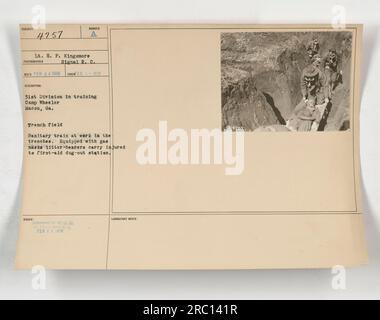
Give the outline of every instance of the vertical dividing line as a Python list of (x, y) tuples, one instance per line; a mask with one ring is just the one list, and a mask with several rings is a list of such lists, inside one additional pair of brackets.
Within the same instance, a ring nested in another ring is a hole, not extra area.
[[(351, 41), (352, 45), (351, 54), (351, 60), (353, 60), (354, 70), (350, 70), (350, 77), (354, 77), (353, 82), (350, 78), (350, 84), (352, 92), (352, 105), (351, 107), (352, 119), (350, 119), (350, 127), (352, 126), (353, 160), (353, 171), (354, 187), (355, 207), (356, 213), (358, 210), (357, 192), (356, 165), (356, 158), (355, 149), (356, 151), (355, 144), (359, 140), (355, 138), (355, 121), (356, 123), (355, 113), (358, 108), (360, 111), (360, 103), (356, 104), (355, 90), (356, 86), (356, 76), (357, 78), (356, 71), (357, 73), (356, 66), (358, 64), (360, 64), (360, 61), (357, 61), (357, 53), (358, 45), (362, 45), (358, 42), (357, 31), (357, 27), (356, 25), (355, 30), (352, 34), (352, 38), (355, 34), (355, 42)], [(362, 39), (363, 35), (361, 35), (360, 41), (364, 41)], [(353, 57), (352, 50), (354, 48), (354, 55)], [(360, 83), (357, 83), (359, 89), (360, 87)], [(361, 131), (357, 131), (359, 135)], [(359, 153), (359, 148), (357, 152)], [(355, 43), (355, 46), (352, 44)], [(359, 120), (358, 125), (359, 127)], [(359, 79), (360, 81), (360, 76)], [(359, 138), (360, 140), (360, 135)], [(352, 82), (352, 86), (351, 85)]]
[(106, 269), (108, 269), (109, 252), (110, 232), (110, 226), (111, 216), (113, 208), (113, 157), (114, 159), (113, 150), (113, 93), (112, 74), (111, 47), (111, 32), (109, 32), (109, 25), (107, 25), (107, 34), (108, 56), (108, 62), (109, 96), (109, 124), (110, 144), (110, 150), (111, 154), (109, 164), (109, 203), (108, 226), (107, 242), (106, 259)]

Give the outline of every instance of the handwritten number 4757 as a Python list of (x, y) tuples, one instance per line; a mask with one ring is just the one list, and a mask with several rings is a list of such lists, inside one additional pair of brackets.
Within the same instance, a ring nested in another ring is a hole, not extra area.
[(37, 35), (37, 39), (41, 39), (39, 40), (46, 39), (60, 39), (62, 37), (63, 31), (64, 30), (58, 30), (60, 31), (48, 32), (39, 32)]

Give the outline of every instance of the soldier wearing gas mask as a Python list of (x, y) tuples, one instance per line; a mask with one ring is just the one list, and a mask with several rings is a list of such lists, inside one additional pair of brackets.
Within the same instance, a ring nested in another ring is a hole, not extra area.
[(303, 96), (301, 102), (297, 105), (291, 118), (288, 124), (289, 128), (298, 131), (309, 131), (313, 121), (319, 121), (322, 116), (316, 106), (326, 104), (329, 102), (330, 98), (329, 91), (326, 82), (326, 76), (320, 69), (322, 58), (317, 54), (311, 59), (311, 64), (304, 68), (301, 75), (301, 83), (300, 83), (302, 95)]
[(338, 71), (339, 59), (336, 50), (332, 49), (330, 49), (328, 53), (324, 59), (323, 60), (323, 65), (325, 72), (326, 80), (329, 90), (329, 92), (330, 96), (338, 84), (338, 83), (342, 81), (342, 70)]

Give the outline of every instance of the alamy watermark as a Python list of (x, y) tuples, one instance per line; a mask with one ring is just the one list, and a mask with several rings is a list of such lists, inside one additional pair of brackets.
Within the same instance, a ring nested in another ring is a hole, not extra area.
[(45, 29), (46, 27), (46, 9), (44, 6), (40, 5), (36, 5), (32, 7), (32, 19), (31, 24), (33, 28), (34, 29), (38, 30), (39, 29)]
[(180, 128), (168, 129), (167, 121), (159, 121), (158, 126), (158, 132), (151, 128), (143, 128), (138, 131), (136, 135), (136, 141), (141, 142), (136, 151), (136, 161), (141, 165), (225, 165), (225, 175), (240, 175), (244, 169), (244, 130), (239, 130), (234, 132), (230, 129), (222, 130), (217, 128), (213, 129), (195, 129), (187, 130)]
[(31, 284), (33, 289), (36, 290), (45, 290), (46, 288), (46, 269), (44, 266), (40, 265), (36, 265), (35, 267), (34, 265), (31, 271), (31, 272), (33, 275)]
[(331, 10), (332, 14), (332, 18), (331, 23), (332, 28), (337, 29), (345, 29), (346, 27), (346, 10), (344, 6), (340, 5), (334, 5)]
[(346, 288), (346, 270), (344, 266), (340, 265), (336, 265), (332, 268), (331, 272), (333, 275), (331, 282), (331, 285), (334, 290), (345, 290)]

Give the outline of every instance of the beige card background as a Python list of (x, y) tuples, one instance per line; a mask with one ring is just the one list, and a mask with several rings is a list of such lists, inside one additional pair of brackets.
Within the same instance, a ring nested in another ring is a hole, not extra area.
[[(114, 151), (110, 158), (40, 158), (24, 156), (24, 192), (17, 265), (23, 268), (41, 264), (51, 268), (168, 269), (218, 269), (330, 267), (337, 264), (356, 265), (366, 261), (361, 212), (358, 132), (361, 26), (346, 26), (353, 32), (352, 85), (352, 129), (342, 132), (289, 133), (245, 133), (245, 168), (241, 176), (224, 176), (224, 165), (212, 166), (142, 166), (137, 164), (135, 154), (138, 144), (135, 139), (137, 131), (142, 128), (158, 129), (158, 120), (167, 120), (169, 128), (221, 128), (220, 32), (263, 31), (330, 30), (327, 26), (101, 26), (103, 39), (89, 40), (85, 37), (74, 45), (84, 50), (95, 47), (91, 41), (98, 41), (97, 46), (109, 51), (109, 77), (86, 80), (76, 78), (38, 79), (44, 92), (72, 90), (73, 86), (96, 91), (100, 97), (97, 101), (73, 107), (71, 103), (50, 115), (26, 114), (24, 122), (57, 119), (67, 124), (63, 131), (81, 129), (112, 132), (113, 144), (127, 144), (127, 151)], [(35, 224), (68, 220), (70, 228), (61, 234), (42, 235), (35, 232)], [(37, 47), (52, 48), (43, 41), (37, 43), (22, 39), (23, 50)], [(79, 25), (59, 26), (69, 30), (74, 38)], [(53, 42), (55, 49), (70, 46), (69, 40), (64, 43)], [(35, 79), (24, 78), (24, 84), (35, 83)], [(39, 92), (36, 88), (27, 87), (25, 91)], [(81, 32), (89, 27), (82, 25)]]
[[(170, 30), (166, 32), (155, 30), (111, 30), (112, 64), (118, 66), (113, 69), (113, 107), (114, 139), (115, 144), (127, 143), (131, 152), (114, 152), (114, 198), (113, 208), (115, 212), (164, 211), (248, 211), (356, 211), (353, 169), (353, 132), (279, 133), (272, 134), (247, 132), (245, 136), (245, 169), (240, 176), (224, 176), (224, 165), (214, 166), (141, 166), (136, 162), (135, 151), (142, 142), (136, 142), (136, 133), (143, 128), (154, 128), (158, 133), (158, 120), (166, 120), (170, 129), (183, 128), (189, 131), (193, 128), (221, 128), (220, 34), (224, 30)], [(126, 184), (128, 180), (134, 182)]]

